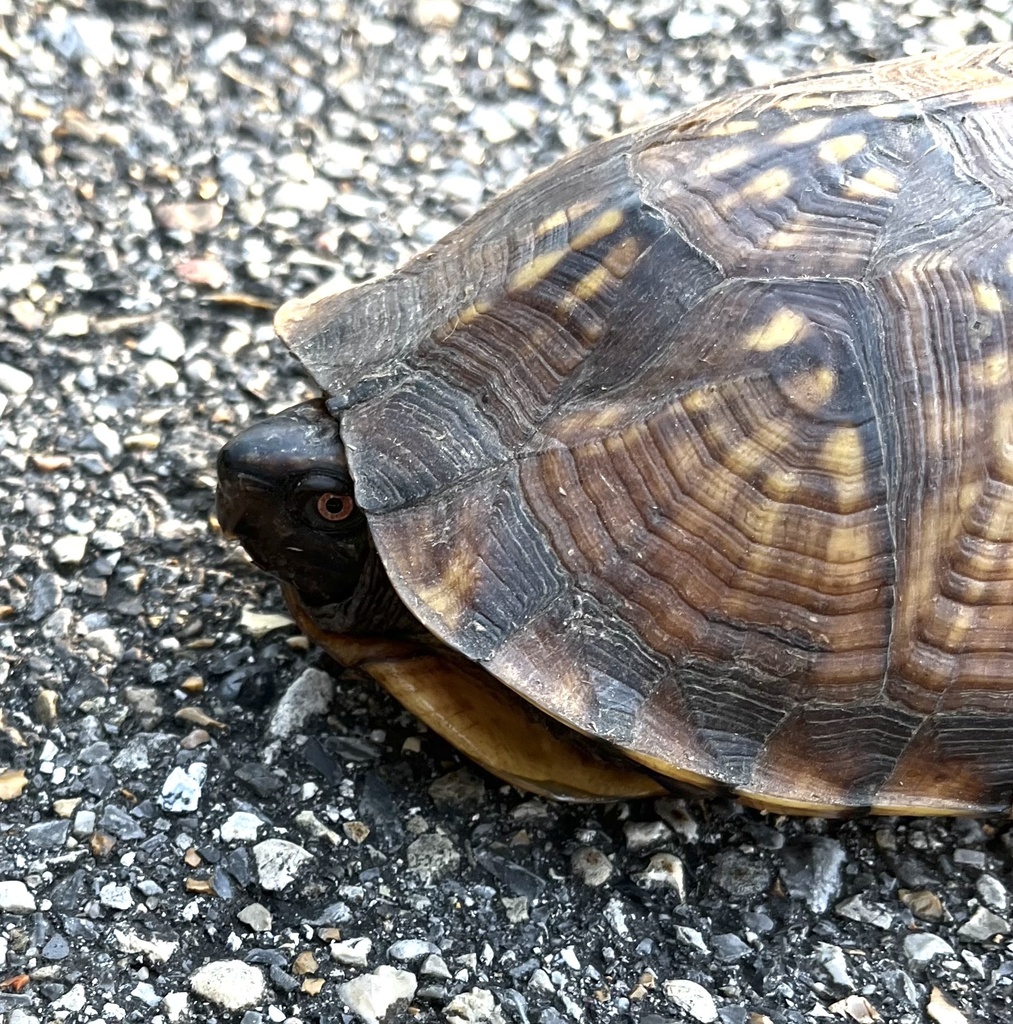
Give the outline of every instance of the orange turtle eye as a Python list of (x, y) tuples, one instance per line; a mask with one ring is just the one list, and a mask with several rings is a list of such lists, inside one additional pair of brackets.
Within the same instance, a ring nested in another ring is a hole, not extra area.
[(320, 496), (316, 502), (316, 511), (325, 521), (336, 522), (344, 520), (353, 512), (355, 505), (351, 496), (332, 492), (328, 492)]

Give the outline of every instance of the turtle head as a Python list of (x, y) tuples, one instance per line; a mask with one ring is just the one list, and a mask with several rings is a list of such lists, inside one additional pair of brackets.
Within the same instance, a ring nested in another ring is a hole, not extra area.
[(366, 519), (354, 500), (353, 486), (337, 421), (328, 413), (322, 400), (314, 400), (291, 408), (247, 428), (222, 448), (217, 459), (218, 484), (215, 514), (226, 534), (237, 538), (255, 563), (294, 588), (307, 606), (340, 605), (355, 595), (372, 550)]

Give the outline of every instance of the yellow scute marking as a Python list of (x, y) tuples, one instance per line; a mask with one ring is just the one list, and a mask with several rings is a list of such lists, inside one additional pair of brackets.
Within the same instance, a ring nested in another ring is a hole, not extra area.
[(999, 351), (985, 358), (980, 365), (980, 377), (982, 384), (988, 387), (998, 387), (1005, 384), (1009, 381), (1010, 368), (1008, 354), (1004, 351)]
[(746, 163), (753, 154), (753, 150), (745, 146), (738, 146), (717, 154), (703, 161), (699, 166), (696, 172), (696, 178), (717, 177)]
[(754, 351), (770, 351), (792, 343), (798, 339), (809, 326), (807, 318), (791, 309), (782, 309), (777, 311), (765, 325), (748, 335), (745, 340), (745, 348)]
[(997, 313), (1002, 312), (1003, 302), (999, 290), (992, 284), (985, 282), (976, 282), (973, 287), (976, 304), (982, 309), (988, 312)]
[(639, 244), (634, 238), (627, 238), (608, 251), (602, 259), (602, 264), (614, 276), (620, 279), (625, 278), (636, 262), (640, 255), (641, 251)]
[(728, 452), (722, 460), (723, 465), (732, 473), (741, 479), (750, 477), (757, 470), (770, 460), (770, 453), (750, 439), (745, 439)]
[(812, 141), (824, 133), (831, 120), (828, 116), (799, 123), (781, 131), (775, 138), (776, 143), (784, 145), (797, 145)]
[(623, 214), (621, 210), (613, 208), (608, 210), (603, 213), (574, 237), (571, 243), (571, 248), (578, 251), (590, 246), (595, 242), (615, 232), (623, 222)]
[(686, 394), (681, 398), (681, 403), (684, 409), (690, 414), (703, 412), (713, 403), (713, 395), (711, 391), (705, 387), (697, 389)]
[(894, 192), (897, 190), (899, 183), (895, 174), (885, 168), (879, 167), (874, 167), (869, 170), (862, 176), (862, 180), (869, 185), (887, 192)]
[(874, 105), (868, 108), (868, 112), (871, 116), (882, 119), (895, 119), (915, 117), (920, 116), (920, 108), (915, 104), (908, 101), (897, 101)]
[(856, 476), (862, 472), (864, 465), (864, 453), (860, 431), (854, 428), (843, 427), (835, 430), (830, 434), (823, 448), (823, 462), (828, 470), (840, 476)]
[(536, 237), (541, 238), (555, 230), (564, 226), (568, 223), (568, 217), (566, 211), (560, 210), (548, 216), (538, 224), (535, 230)]
[(508, 282), (509, 291), (522, 290), (533, 286), (546, 278), (566, 254), (566, 250), (557, 250), (534, 257), (529, 263), (517, 269), (511, 276)]
[(476, 581), (476, 565), (468, 545), (461, 545), (450, 553), (445, 564), (439, 570), (439, 578), (427, 586), (419, 587), (419, 599), (452, 628), (456, 627), (465, 611), (470, 605)]
[(816, 93), (800, 93), (787, 96), (776, 104), (779, 109), (791, 111), (818, 108), (824, 108), (834, 106), (831, 100), (827, 95)]
[(786, 392), (793, 402), (809, 412), (815, 412), (826, 404), (833, 395), (837, 385), (836, 373), (830, 368), (823, 365), (812, 370), (797, 373), (791, 376), (784, 386)]
[(779, 467), (770, 471), (764, 479), (763, 490), (769, 497), (776, 501), (785, 502), (790, 501), (799, 488), (801, 482), (799, 474), (793, 470)]
[(474, 321), (480, 316), (486, 313), (492, 308), (491, 304), (482, 300), (478, 300), (458, 312), (456, 326), (466, 326)]
[(607, 267), (603, 266), (597, 266), (578, 281), (573, 288), (573, 296), (578, 300), (586, 302), (600, 292), (603, 287), (608, 283), (612, 276)]
[(755, 130), (758, 126), (758, 121), (750, 119), (739, 119), (713, 125), (706, 134), (710, 136), (736, 135)]
[(827, 530), (826, 543), (826, 561), (832, 564), (847, 564), (862, 561), (866, 561), (872, 557), (871, 539), (869, 529), (862, 525), (837, 527)]
[(587, 410), (570, 414), (559, 421), (552, 431), (552, 435), (565, 445), (570, 446), (583, 442), (590, 437), (594, 437), (602, 433), (611, 433), (621, 421), (628, 411), (618, 404), (595, 410)]
[(827, 163), (840, 163), (856, 155), (864, 149), (867, 143), (866, 135), (859, 133), (835, 137), (824, 141), (819, 148), (819, 157)]
[(778, 199), (785, 194), (791, 186), (792, 180), (790, 172), (786, 168), (774, 167), (758, 175), (742, 187), (742, 194), (749, 198), (755, 197), (770, 200)]
[(869, 181), (867, 177), (856, 177), (848, 175), (845, 179), (843, 187), (844, 194), (851, 198), (874, 201), (888, 198), (892, 194), (893, 189), (885, 189)]

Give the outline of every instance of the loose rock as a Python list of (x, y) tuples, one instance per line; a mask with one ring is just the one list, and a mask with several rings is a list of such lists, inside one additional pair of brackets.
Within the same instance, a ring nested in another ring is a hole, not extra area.
[(711, 1024), (718, 1020), (717, 1007), (711, 994), (699, 984), (685, 979), (664, 981), (662, 988), (668, 1000), (695, 1020), (705, 1024)]
[(267, 991), (266, 983), (262, 972), (257, 968), (238, 960), (212, 962), (202, 967), (193, 974), (190, 980), (191, 991), (196, 995), (232, 1012), (249, 1008), (263, 1001)]
[(33, 913), (37, 909), (35, 898), (22, 881), (17, 880), (0, 881), (0, 912), (19, 915)]
[(270, 891), (280, 891), (287, 887), (297, 876), (302, 868), (314, 860), (313, 855), (303, 848), (294, 843), (280, 839), (268, 839), (252, 847), (260, 886)]
[(339, 986), (339, 996), (349, 1008), (367, 1024), (376, 1024), (388, 1020), (405, 1009), (414, 997), (417, 987), (417, 980), (414, 974), (384, 965), (371, 974), (362, 975)]

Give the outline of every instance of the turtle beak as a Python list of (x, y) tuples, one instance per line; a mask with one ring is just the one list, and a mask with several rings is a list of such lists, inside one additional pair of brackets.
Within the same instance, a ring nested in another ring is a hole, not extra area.
[(268, 420), (253, 425), (224, 445), (217, 458), (218, 487), (216, 494), (215, 513), (224, 534), (231, 539), (242, 539), (240, 525), (253, 504), (261, 502), (277, 488), (277, 480), (272, 480), (269, 475), (276, 453), (271, 444), (277, 440), (275, 424)]
[(327, 480), (343, 478), (347, 489), (351, 487), (337, 423), (319, 399), (292, 407), (249, 426), (223, 446), (217, 457), (216, 517), (225, 536), (240, 542), (256, 565), (283, 578), (311, 576), (302, 548), (316, 544), (330, 555), (335, 543), (334, 537), (318, 538), (302, 518), (298, 487), (322, 474)]

